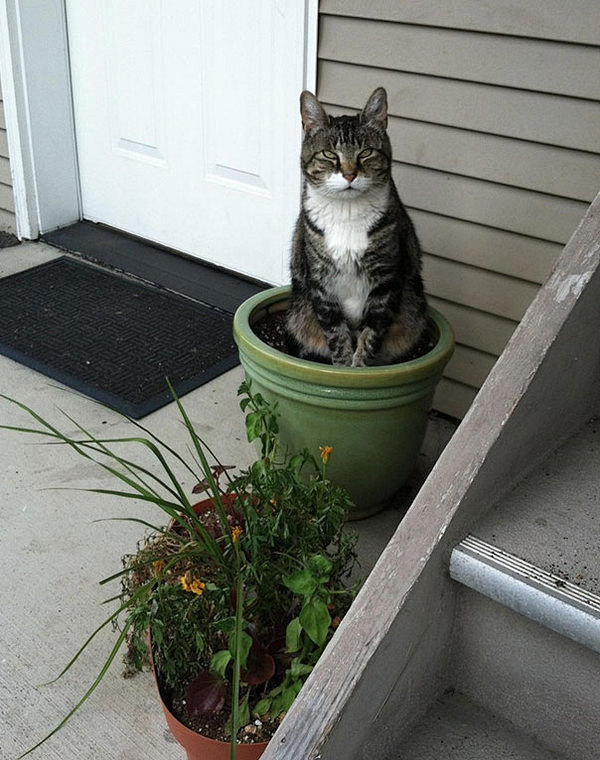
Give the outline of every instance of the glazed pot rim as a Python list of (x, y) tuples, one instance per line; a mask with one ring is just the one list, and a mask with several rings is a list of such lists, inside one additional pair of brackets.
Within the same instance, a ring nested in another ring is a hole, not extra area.
[(453, 353), (454, 347), (454, 334), (448, 320), (437, 310), (428, 305), (428, 315), (438, 329), (438, 340), (431, 350), (417, 358), (401, 363), (371, 367), (339, 367), (297, 358), (274, 348), (258, 338), (251, 328), (259, 313), (281, 310), (281, 304), (289, 299), (291, 288), (287, 285), (270, 288), (251, 297), (242, 303), (235, 313), (233, 327), (235, 340), (241, 353), (246, 353), (261, 362), (266, 361), (284, 375), (291, 377), (310, 377), (311, 381), (317, 384), (333, 386), (360, 386), (365, 387), (394, 385), (404, 380), (409, 381), (441, 372)]

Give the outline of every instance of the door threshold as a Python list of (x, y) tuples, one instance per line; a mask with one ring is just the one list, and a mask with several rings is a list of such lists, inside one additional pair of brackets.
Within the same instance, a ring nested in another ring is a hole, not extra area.
[(171, 251), (99, 224), (84, 221), (44, 234), (41, 238), (45, 243), (93, 262), (129, 274), (226, 312), (232, 314), (244, 300), (268, 287), (266, 283), (253, 281), (177, 252)]

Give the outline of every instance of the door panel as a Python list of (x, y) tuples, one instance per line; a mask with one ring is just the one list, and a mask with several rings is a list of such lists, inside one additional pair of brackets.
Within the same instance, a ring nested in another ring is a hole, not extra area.
[(274, 283), (286, 282), (290, 240), (299, 202), (300, 174), (298, 161), (300, 138), (298, 95), (304, 85), (305, 35), (305, 0), (239, 2), (224, 0), (67, 0), (73, 93), (84, 216), (250, 276)]

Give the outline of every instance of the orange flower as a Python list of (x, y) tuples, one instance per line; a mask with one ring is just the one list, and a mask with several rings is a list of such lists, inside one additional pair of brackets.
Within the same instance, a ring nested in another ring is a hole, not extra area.
[(152, 564), (155, 577), (158, 577), (162, 571), (164, 566), (164, 561), (162, 560), (157, 560), (152, 563)]
[(333, 448), (332, 446), (319, 446), (321, 458), (324, 464), (327, 464), (331, 455)]
[(235, 526), (232, 530), (232, 539), (233, 543), (236, 543), (243, 532), (241, 527), (237, 526)]
[(184, 590), (187, 592), (193, 593), (199, 596), (203, 594), (206, 584), (192, 577), (189, 572), (185, 575), (181, 576), (179, 580)]

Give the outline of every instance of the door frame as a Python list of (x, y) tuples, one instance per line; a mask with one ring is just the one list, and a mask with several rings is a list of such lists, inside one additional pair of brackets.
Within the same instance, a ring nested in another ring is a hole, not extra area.
[[(82, 217), (82, 212), (69, 57), (66, 12), (66, 0), (15, 0), (0, 0), (0, 67), (18, 237), (22, 239), (36, 239), (42, 234), (79, 221)], [(316, 83), (318, 16), (318, 0), (303, 0), (305, 12), (304, 70), (303, 87), (314, 91)]]

